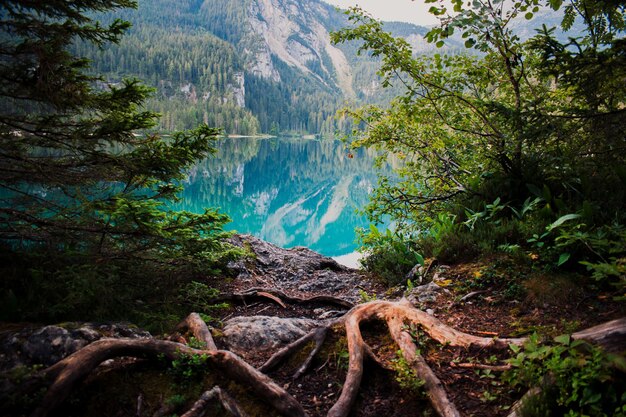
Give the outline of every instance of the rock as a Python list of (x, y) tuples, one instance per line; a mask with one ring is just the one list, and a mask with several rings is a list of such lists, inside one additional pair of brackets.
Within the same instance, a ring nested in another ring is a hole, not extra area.
[(443, 291), (442, 287), (433, 282), (423, 285), (421, 285), (413, 289), (407, 298), (412, 304), (416, 304), (426, 302), (430, 302), (435, 301), (437, 296), (439, 292)]
[(230, 350), (245, 358), (252, 354), (256, 356), (260, 352), (274, 351), (287, 344), (303, 336), (319, 324), (317, 321), (308, 319), (298, 318), (283, 318), (268, 316), (253, 316), (247, 317), (243, 316), (233, 318), (226, 321), (223, 330), (223, 341)]
[(253, 253), (253, 257), (245, 261), (232, 262), (229, 267), (240, 282), (251, 282), (257, 280), (268, 284), (277, 289), (290, 292), (295, 295), (306, 297), (314, 293), (328, 293), (354, 302), (359, 300), (359, 287), (368, 292), (375, 292), (363, 273), (357, 270), (340, 265), (334, 260), (304, 247), (295, 247), (291, 249), (283, 249), (250, 235), (235, 235), (229, 240), (232, 244), (245, 248)]
[(25, 343), (21, 347), (21, 352), (27, 356), (31, 362), (49, 366), (57, 362), (63, 358), (101, 337), (97, 332), (92, 329), (78, 329), (71, 332), (62, 327), (54, 326), (46, 326), (29, 336)]
[(410, 280), (414, 283), (421, 284), (423, 280), (424, 271), (424, 267), (420, 264), (418, 263), (406, 274), (405, 279), (406, 281)]
[(68, 356), (83, 347), (103, 337), (125, 338), (150, 337), (150, 333), (124, 324), (67, 323), (62, 325), (50, 325), (38, 328), (34, 327), (26, 328), (10, 333), (4, 333), (0, 340), (0, 371), (6, 371), (21, 366), (27, 366), (40, 365), (49, 366)]

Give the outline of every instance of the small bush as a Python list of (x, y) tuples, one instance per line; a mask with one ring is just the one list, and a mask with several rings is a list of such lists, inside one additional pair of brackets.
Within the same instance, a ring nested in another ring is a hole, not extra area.
[(419, 240), (418, 245), (426, 257), (436, 258), (439, 262), (446, 263), (455, 263), (470, 260), (478, 255), (480, 252), (475, 240), (471, 234), (467, 232), (458, 230), (447, 231), (436, 238), (432, 236), (427, 236)]
[(540, 387), (542, 391), (540, 395), (526, 405), (521, 414), (526, 417), (575, 416), (604, 417), (613, 416), (626, 416), (626, 382), (621, 371), (625, 365), (623, 357), (608, 354), (600, 349), (580, 340), (572, 340), (569, 335), (560, 336), (554, 339), (556, 343), (552, 345), (541, 343), (535, 333), (523, 347), (510, 346), (517, 356), (509, 360), (513, 368), (502, 377), (512, 386), (527, 389), (533, 387)]
[(405, 240), (401, 237), (394, 234), (388, 229), (383, 233), (379, 232), (377, 228), (371, 226), (368, 233), (362, 231), (358, 234), (362, 243), (362, 249), (366, 250), (366, 255), (361, 261), (362, 266), (367, 270), (376, 274), (389, 286), (393, 286), (404, 283), (406, 274), (417, 264), (424, 264), (424, 259), (413, 247), (411, 240)]

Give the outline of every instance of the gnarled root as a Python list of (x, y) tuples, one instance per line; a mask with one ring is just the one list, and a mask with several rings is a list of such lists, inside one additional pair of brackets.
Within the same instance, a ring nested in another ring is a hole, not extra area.
[(381, 319), (386, 322), (392, 337), (399, 347), (406, 361), (415, 371), (417, 376), (425, 382), (425, 388), (433, 406), (439, 415), (443, 417), (456, 417), (461, 416), (449, 399), (442, 384), (421, 356), (416, 354), (417, 349), (409, 334), (402, 329), (406, 320), (420, 325), (434, 338), (443, 343), (466, 346), (472, 344), (477, 344), (483, 346), (493, 344), (493, 340), (481, 338), (460, 332), (450, 328), (431, 316), (416, 309), (410, 304), (401, 302), (373, 301), (356, 307), (340, 320), (344, 323), (348, 342), (349, 358), (349, 368), (339, 400), (335, 404), (328, 413), (328, 417), (343, 417), (347, 416), (356, 398), (363, 373), (363, 357), (369, 350), (362, 338), (359, 326), (360, 322), (375, 318)]
[(324, 343), (329, 327), (325, 326), (313, 329), (312, 331), (281, 349), (269, 358), (259, 369), (259, 371), (266, 373), (272, 370), (294, 352), (312, 341), (316, 344), (309, 354), (307, 358), (294, 374), (293, 378), (296, 379), (305, 373)]
[(170, 360), (174, 360), (184, 355), (202, 355), (207, 358), (207, 362), (219, 369), (224, 375), (251, 388), (259, 397), (273, 406), (278, 411), (285, 416), (304, 417), (305, 413), (301, 405), (288, 393), (269, 378), (229, 351), (217, 350), (202, 350), (194, 349), (182, 344), (170, 341), (147, 339), (102, 339), (87, 346), (71, 355), (44, 371), (45, 375), (54, 380), (48, 390), (40, 406), (33, 412), (33, 417), (43, 417), (65, 400), (79, 381), (83, 379), (101, 363), (106, 360), (123, 356), (128, 356), (155, 359), (161, 355)]
[[(503, 349), (512, 344), (521, 345), (525, 338), (503, 338), (478, 336), (453, 329), (434, 317), (413, 307), (410, 303), (404, 300), (399, 302), (375, 301), (355, 306), (342, 317), (327, 322), (279, 351), (257, 370), (229, 351), (218, 350), (206, 325), (198, 314), (192, 314), (179, 326), (179, 330), (190, 330), (195, 337), (206, 345), (206, 349), (194, 349), (183, 344), (165, 340), (143, 339), (102, 339), (91, 344), (43, 371), (39, 376), (52, 381), (43, 401), (32, 416), (38, 417), (45, 416), (65, 399), (76, 385), (105, 360), (123, 356), (153, 359), (162, 356), (170, 360), (174, 360), (184, 355), (201, 355), (226, 377), (250, 387), (254, 393), (274, 407), (277, 411), (286, 416), (305, 417), (304, 409), (292, 396), (263, 373), (272, 370), (295, 351), (313, 342), (314, 346), (306, 359), (293, 377), (298, 378), (306, 371), (323, 344), (330, 328), (343, 325), (345, 329), (349, 353), (349, 363), (345, 381), (339, 398), (328, 412), (328, 417), (347, 417), (357, 397), (364, 371), (363, 362), (365, 357), (372, 357), (378, 364), (385, 365), (364, 341), (360, 328), (360, 323), (375, 319), (384, 322), (407, 363), (424, 382), (424, 388), (437, 414), (442, 417), (459, 417), (460, 413), (449, 399), (444, 386), (418, 351), (411, 335), (404, 329), (407, 324), (417, 325), (433, 339), (442, 344), (466, 348), (472, 346), (488, 349)], [(609, 351), (622, 351), (626, 345), (626, 318), (624, 318), (572, 334), (573, 339), (583, 339), (600, 344)], [(199, 415), (211, 398), (217, 396), (227, 409), (231, 407), (233, 415), (242, 415), (222, 391), (208, 390), (188, 412), (189, 416)], [(278, 295), (273, 294), (271, 298), (257, 292), (256, 296), (272, 300)]]
[(218, 350), (210, 331), (205, 321), (202, 319), (198, 313), (190, 313), (183, 321), (176, 326), (175, 330), (181, 332), (189, 330), (197, 340), (204, 344), (207, 350), (214, 351)]
[[(484, 348), (505, 348), (512, 344), (519, 345), (524, 344), (525, 338), (509, 338), (481, 337), (456, 330), (446, 325), (436, 318), (420, 310), (416, 309), (406, 299), (399, 302), (375, 301), (356, 306), (336, 322), (343, 322), (346, 329), (350, 357), (348, 372), (340, 398), (329, 412), (328, 417), (346, 417), (356, 397), (363, 372), (363, 354), (368, 348), (362, 339), (359, 327), (360, 322), (375, 318), (385, 321), (394, 340), (400, 348), (405, 359), (413, 368), (418, 376), (425, 381), (424, 387), (435, 410), (442, 417), (455, 417), (460, 415), (453, 403), (449, 400), (442, 384), (423, 358), (415, 353), (417, 349), (409, 334), (402, 330), (405, 323), (417, 324), (432, 338), (442, 344), (446, 345), (465, 347), (476, 346)], [(609, 350), (618, 351), (624, 349), (626, 334), (626, 318), (617, 320), (572, 334), (573, 339), (584, 339), (601, 345)]]
[(246, 413), (242, 410), (236, 402), (227, 392), (217, 386), (209, 390), (204, 392), (198, 400), (194, 404), (191, 409), (180, 417), (202, 417), (207, 407), (212, 400), (217, 399), (219, 400), (225, 410), (231, 415), (235, 417), (247, 417)]
[(230, 294), (222, 295), (210, 301), (213, 302), (233, 301), (242, 302), (248, 302), (262, 300), (270, 300), (280, 305), (284, 308), (286, 303), (303, 305), (310, 304), (323, 304), (348, 309), (352, 308), (354, 304), (344, 299), (332, 296), (324, 295), (315, 296), (307, 298), (303, 298), (292, 296), (278, 290), (262, 288), (253, 288), (239, 294)]

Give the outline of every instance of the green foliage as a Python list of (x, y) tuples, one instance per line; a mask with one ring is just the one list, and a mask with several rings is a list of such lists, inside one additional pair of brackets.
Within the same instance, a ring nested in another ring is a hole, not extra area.
[[(117, 42), (130, 25), (120, 19), (104, 24), (94, 21), (89, 13), (136, 6), (136, 2), (121, 0), (88, 0), (79, 3), (8, 1), (0, 15), (3, 63), (0, 69), (0, 250), (3, 278), (0, 288), (3, 299), (13, 300), (3, 319), (39, 320), (136, 318), (156, 313), (149, 303), (161, 304), (163, 298), (171, 297), (174, 288), (195, 274), (208, 275), (242, 253), (224, 241), (229, 234), (222, 230), (229, 217), (209, 208), (201, 214), (171, 211), (187, 171), (196, 161), (214, 153), (212, 143), (220, 131), (204, 125), (190, 131), (175, 133), (168, 137), (145, 133), (155, 125), (157, 115), (143, 107), (151, 90), (132, 78), (110, 85), (92, 73), (87, 59), (74, 53), (74, 43), (80, 40), (104, 49), (111, 42)], [(175, 308), (164, 307), (163, 316), (171, 317)]]
[(173, 407), (179, 407), (185, 404), (187, 400), (185, 396), (181, 394), (174, 394), (166, 399), (165, 403), (172, 406)]
[(427, 231), (421, 235), (417, 243), (424, 254), (428, 257), (432, 257), (442, 262), (455, 262), (465, 260), (470, 258), (476, 254), (475, 240), (471, 233), (466, 233), (457, 221), (457, 216), (446, 212), (441, 212), (434, 218), (426, 217), (424, 224)]
[(365, 303), (376, 300), (377, 298), (376, 294), (375, 293), (371, 295), (362, 289), (359, 289), (358, 291), (361, 303)]
[(213, 301), (219, 294), (219, 290), (210, 287), (204, 283), (195, 281), (191, 281), (182, 286), (178, 289), (177, 302), (183, 310), (197, 312), (199, 313), (204, 321), (208, 323), (219, 321), (213, 315), (217, 311), (225, 309), (229, 307), (229, 303), (214, 303)]
[(379, 276), (385, 283), (391, 286), (403, 283), (405, 275), (417, 264), (424, 265), (424, 258), (407, 243), (404, 239), (387, 229), (382, 234), (375, 226), (371, 225), (367, 234), (364, 230), (358, 232), (366, 256), (360, 262), (366, 270), (373, 272)]
[(529, 403), (521, 413), (525, 416), (574, 416), (581, 415), (597, 417), (606, 416), (626, 416), (626, 410), (623, 406), (626, 398), (626, 384), (623, 377), (624, 363), (623, 357), (608, 354), (596, 347), (592, 346), (581, 340), (574, 340), (568, 335), (556, 336), (552, 345), (539, 342), (538, 336), (533, 334), (523, 348), (510, 346), (516, 356), (509, 361), (513, 368), (502, 377), (512, 386), (522, 388), (539, 387), (543, 390), (540, 397)]
[[(624, 48), (624, 6), (620, 3), (575, 1), (564, 7), (558, 0), (545, 5), (537, 0), (519, 1), (507, 8), (506, 2), (472, 2), (452, 1), (452, 9), (436, 3), (430, 10), (442, 22), (425, 36), (439, 47), (460, 32), (467, 46), (480, 54), (415, 56), (406, 40), (392, 36), (378, 23), (357, 7), (350, 12), (351, 26), (332, 35), (335, 42), (360, 42), (360, 50), (381, 59), (380, 73), (384, 85), (403, 84), (404, 94), (396, 97), (387, 109), (371, 106), (348, 112), (364, 130), (355, 132), (353, 146), (377, 149), (394, 167), (394, 175), (382, 175), (365, 212), (374, 223), (393, 222), (398, 236), (409, 236), (423, 254), (453, 262), (504, 248), (523, 255), (524, 250), (539, 251), (551, 268), (570, 268), (582, 261), (599, 277), (606, 275), (613, 281), (624, 281), (620, 271), (623, 248), (611, 256), (590, 256), (594, 249), (587, 238), (578, 240), (565, 234), (575, 225), (585, 224), (588, 231), (600, 230), (612, 222), (624, 223), (625, 168), (626, 85), (621, 81), (626, 75)], [(530, 19), (544, 7), (564, 8), (563, 30), (571, 29), (574, 19), (580, 17), (585, 30), (577, 36), (559, 42), (553, 28), (541, 28), (531, 40), (523, 43), (511, 27), (518, 15)]]
[(219, 291), (203, 283), (195, 281), (192, 281), (180, 288), (178, 296), (179, 302), (186, 304), (192, 311), (204, 311), (214, 307), (209, 301), (219, 295)]
[(347, 338), (343, 337), (337, 340), (332, 350), (329, 358), (334, 364), (336, 369), (345, 371), (348, 369), (350, 356), (347, 343)]
[[(86, 42), (76, 42), (75, 52), (91, 60), (93, 69), (111, 83), (117, 83), (125, 77), (137, 77), (156, 89), (156, 93), (146, 101), (148, 107), (162, 114), (158, 127), (167, 131), (191, 128), (201, 123), (219, 127), (226, 133), (249, 135), (264, 133), (276, 134), (289, 132), (333, 135), (337, 129), (344, 131), (344, 123), (333, 116), (344, 103), (345, 97), (333, 72), (334, 66), (323, 49), (320, 56), (307, 62), (308, 72), (290, 65), (275, 57), (266, 56), (272, 60), (263, 68), (272, 70), (271, 76), (259, 74), (258, 52), (265, 49), (264, 42), (249, 26), (250, 20), (259, 17), (252, 15), (253, 9), (244, 2), (217, 0), (201, 3), (189, 0), (182, 0), (172, 4), (171, 0), (139, 1), (138, 10), (115, 11), (98, 15), (98, 19), (108, 22), (120, 17), (133, 23), (133, 27), (119, 45), (109, 46), (101, 50)], [(341, 13), (326, 5), (325, 13), (319, 14), (309, 8), (312, 20), (320, 20), (325, 27), (334, 28), (344, 24)], [(357, 85), (368, 85), (377, 77), (369, 64), (360, 64)], [(292, 35), (288, 41), (308, 47), (310, 43), (301, 36)], [(311, 30), (309, 22), (301, 22), (301, 31)]]
[(171, 370), (174, 375), (182, 379), (187, 381), (202, 377), (206, 372), (207, 368), (208, 354), (186, 354), (180, 353), (177, 358), (171, 362)]
[(396, 357), (391, 360), (392, 367), (396, 373), (395, 378), (396, 382), (398, 382), (401, 388), (408, 390), (415, 394), (423, 395), (423, 387), (425, 382), (417, 376), (417, 372), (410, 365), (404, 357), (401, 350), (396, 352)]
[[(544, 258), (544, 262), (553, 267), (557, 267), (574, 269), (579, 265), (584, 265), (591, 274), (593, 279), (602, 287), (612, 286), (618, 291), (623, 293), (626, 286), (626, 279), (624, 266), (626, 253), (626, 229), (618, 222), (602, 225), (587, 225), (583, 220), (591, 220), (582, 210), (580, 214), (567, 214), (546, 226), (543, 233), (535, 233), (527, 239), (527, 243)], [(571, 262), (574, 258), (577, 262)]]
[(562, 254), (576, 253), (580, 264), (586, 266), (588, 271), (592, 272), (592, 276), (599, 284), (609, 284), (616, 288), (621, 294), (621, 298), (626, 297), (626, 229), (623, 225), (616, 223), (599, 227), (589, 227), (582, 223), (559, 229), (559, 234), (555, 239), (555, 246), (560, 251), (567, 250)]
[(519, 261), (506, 258), (501, 258), (493, 261), (488, 265), (475, 272), (470, 276), (465, 279), (461, 285), (463, 291), (473, 291), (487, 289), (498, 291), (507, 299), (521, 299), (525, 292), (523, 285), (524, 280), (528, 272)]

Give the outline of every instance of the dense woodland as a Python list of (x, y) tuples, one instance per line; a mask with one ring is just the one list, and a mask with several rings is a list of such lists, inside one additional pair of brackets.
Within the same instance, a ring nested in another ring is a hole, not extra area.
[[(247, 2), (203, 2), (183, 1), (176, 3), (176, 13), (168, 12), (172, 6), (168, 1), (140, 2), (138, 11), (118, 11), (97, 16), (105, 23), (119, 17), (132, 22), (133, 26), (119, 44), (105, 46), (103, 52), (88, 42), (78, 42), (75, 50), (77, 54), (88, 58), (95, 73), (102, 74), (107, 82), (115, 83), (130, 77), (137, 77), (156, 91), (146, 102), (149, 107), (162, 115), (158, 126), (164, 130), (189, 129), (202, 122), (221, 128), (227, 133), (250, 135), (262, 133), (306, 133), (327, 136), (349, 131), (349, 124), (336, 117), (336, 111), (355, 98), (346, 97), (322, 69), (319, 62), (311, 61), (309, 69), (321, 79), (316, 78), (286, 64), (274, 55), (273, 63), (282, 78), (279, 82), (251, 73), (247, 70), (251, 58), (235, 51), (255, 50), (262, 41), (251, 35), (247, 23)], [(380, 89), (380, 80), (377, 74), (378, 60), (365, 56), (358, 56), (356, 43), (339, 45), (353, 67), (356, 99), (361, 103), (387, 103), (401, 89)], [(327, 5), (327, 16), (314, 15), (311, 19), (321, 19), (321, 23), (330, 30), (336, 30), (346, 24), (346, 16)], [(425, 32), (412, 25), (391, 22), (386, 28), (399, 35)], [(332, 68), (327, 55), (322, 53), (321, 59), (327, 67)], [(310, 22), (300, 22), (305, 28)]]
[[(162, 114), (160, 127), (167, 130), (188, 129), (202, 122), (222, 128), (227, 133), (247, 134), (289, 132), (333, 134), (335, 128), (334, 115), (344, 100), (340, 92), (327, 87), (276, 59), (274, 64), (280, 66), (281, 82), (276, 82), (245, 72), (246, 57), (237, 51), (256, 48), (254, 38), (246, 35), (246, 2), (224, 2), (220, 6), (203, 2), (180, 2), (176, 4), (177, 13), (164, 12), (172, 6), (167, 2), (142, 2), (136, 12), (117, 12), (99, 17), (106, 22), (119, 17), (133, 21), (133, 27), (119, 45), (107, 46), (103, 54), (88, 42), (78, 43), (77, 53), (90, 59), (95, 73), (104, 74), (108, 82), (116, 82), (129, 77), (137, 77), (156, 89), (156, 93), (145, 103)], [(245, 93), (241, 89), (239, 77), (245, 77)], [(235, 98), (236, 93), (242, 95), (240, 99)]]

